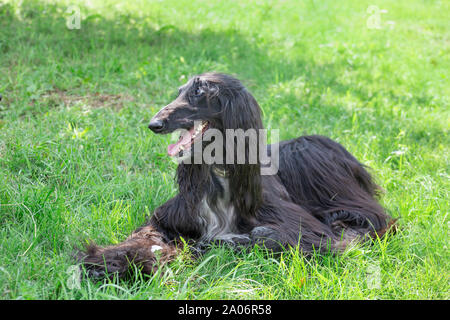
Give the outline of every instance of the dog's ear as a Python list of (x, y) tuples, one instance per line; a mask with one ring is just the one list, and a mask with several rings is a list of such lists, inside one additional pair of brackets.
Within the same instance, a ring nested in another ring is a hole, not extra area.
[(260, 107), (252, 95), (245, 89), (239, 90), (230, 90), (227, 92), (219, 94), (219, 99), (222, 109), (222, 123), (224, 129), (244, 129), (242, 130), (254, 129), (258, 130), (263, 128), (261, 118)]
[[(251, 139), (245, 137), (245, 163), (238, 163), (237, 158), (237, 149), (236, 140), (232, 141), (234, 145), (233, 156), (234, 161), (232, 165), (227, 163), (227, 170), (230, 174), (229, 178), (231, 197), (237, 210), (242, 218), (251, 220), (254, 216), (262, 200), (262, 193), (259, 155), (257, 146), (251, 145)], [(262, 124), (260, 110), (259, 106), (251, 94), (244, 88), (239, 90), (230, 90), (224, 94), (222, 91), (219, 95), (219, 100), (222, 107), (222, 124), (224, 130), (231, 129), (241, 129), (245, 131), (251, 129), (255, 130), (257, 141), (259, 141), (259, 129), (262, 129)], [(256, 152), (256, 163), (250, 161), (251, 157), (250, 152)], [(224, 150), (228, 153), (232, 150)]]
[(217, 85), (209, 82), (206, 82), (206, 86), (208, 91), (209, 96), (211, 97), (218, 96), (219, 92), (219, 89)]
[(203, 82), (202, 86), (204, 87), (207, 94), (208, 99), (212, 100), (211, 99), (218, 96), (219, 94), (219, 89), (217, 85), (208, 81), (203, 81)]

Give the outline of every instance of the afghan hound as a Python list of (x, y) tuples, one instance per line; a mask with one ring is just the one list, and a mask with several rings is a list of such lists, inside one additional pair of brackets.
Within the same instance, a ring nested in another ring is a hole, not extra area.
[(132, 263), (142, 267), (143, 272), (150, 273), (154, 270), (155, 258), (153, 249), (155, 245), (171, 258), (175, 254), (170, 246), (183, 238), (202, 250), (210, 243), (223, 242), (239, 249), (259, 245), (277, 253), (288, 247), (297, 247), (306, 254), (316, 251), (341, 251), (352, 241), (363, 241), (369, 237), (382, 236), (392, 225), (393, 221), (378, 202), (377, 197), (380, 190), (364, 166), (341, 145), (328, 138), (316, 135), (297, 138), (270, 145), (259, 145), (271, 158), (275, 150), (278, 155), (277, 170), (274, 174), (261, 174), (267, 164), (263, 164), (259, 152), (254, 156), (255, 142), (247, 134), (242, 141), (240, 152), (236, 152), (239, 142), (236, 134), (213, 153), (229, 160), (211, 163), (193, 161), (198, 151), (203, 152), (208, 148), (207, 133), (213, 130), (228, 137), (226, 132), (254, 130), (259, 142), (263, 127), (260, 108), (255, 99), (239, 80), (229, 75), (218, 73), (205, 73), (194, 77), (181, 87), (175, 100), (163, 108), (152, 118), (148, 127), (157, 134), (181, 133), (178, 142), (168, 145), (168, 154), (179, 159), (176, 176), (180, 192), (155, 210), (146, 226), (140, 228), (121, 244), (104, 248), (91, 245), (84, 257), (84, 264), (93, 274), (102, 276), (106, 272), (124, 274)]

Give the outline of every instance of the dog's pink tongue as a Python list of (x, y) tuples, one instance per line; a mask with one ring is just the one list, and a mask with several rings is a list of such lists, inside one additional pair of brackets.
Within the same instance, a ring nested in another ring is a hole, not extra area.
[(169, 145), (167, 151), (169, 156), (175, 156), (181, 151), (181, 147), (186, 144), (190, 143), (192, 135), (193, 131), (194, 133), (194, 128), (192, 128), (192, 129), (188, 131), (186, 129), (183, 133), (182, 136), (177, 143)]
[(168, 146), (168, 150), (167, 151), (169, 156), (174, 156), (179, 153), (179, 150), (180, 144), (178, 143), (174, 144), (171, 144)]

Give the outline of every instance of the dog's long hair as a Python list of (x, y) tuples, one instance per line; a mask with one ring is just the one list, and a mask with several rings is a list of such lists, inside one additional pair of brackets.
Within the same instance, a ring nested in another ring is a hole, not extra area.
[[(160, 232), (166, 243), (181, 238), (187, 239), (200, 246), (216, 240), (223, 241), (239, 247), (259, 244), (276, 251), (297, 246), (306, 253), (316, 250), (342, 250), (350, 241), (366, 239), (370, 236), (382, 236), (393, 222), (376, 199), (381, 188), (376, 185), (363, 165), (338, 143), (321, 136), (305, 136), (266, 147), (269, 154), (279, 149), (279, 169), (276, 175), (261, 175), (261, 163), (258, 154), (256, 163), (250, 161), (250, 140), (246, 139), (244, 163), (200, 164), (181, 162), (177, 170), (178, 194), (155, 210), (148, 225)], [(181, 129), (194, 131), (195, 121), (201, 121), (210, 129), (217, 129), (225, 135), (227, 129), (255, 129), (257, 133), (263, 128), (260, 107), (248, 90), (234, 77), (219, 73), (206, 73), (195, 77), (179, 89), (179, 93), (176, 99), (157, 113), (150, 122), (149, 128), (157, 134), (166, 134)], [(226, 157), (230, 145), (225, 144), (223, 152)], [(180, 149), (179, 155), (189, 154), (188, 150)], [(236, 146), (236, 140), (230, 144)]]
[[(188, 235), (193, 240), (202, 239), (207, 228), (200, 223), (202, 201), (206, 201), (215, 215), (219, 216), (220, 208), (214, 207), (224, 192), (230, 193), (227, 198), (234, 214), (232, 228), (223, 222), (222, 227), (227, 227), (238, 235), (248, 235), (250, 243), (260, 242), (264, 238), (268, 247), (278, 248), (300, 244), (304, 251), (329, 247), (334, 248), (342, 247), (349, 238), (361, 237), (372, 232), (382, 232), (388, 225), (389, 218), (375, 199), (379, 188), (373, 181), (369, 173), (352, 155), (336, 142), (322, 136), (307, 136), (279, 143), (280, 163), (278, 174), (274, 176), (261, 176), (261, 162), (249, 163), (249, 144), (245, 150), (245, 163), (218, 166), (226, 173), (227, 191), (214, 172), (215, 165), (180, 163), (177, 173), (180, 194), (166, 204), (157, 209), (152, 219), (152, 223), (171, 238)], [(260, 106), (240, 81), (228, 75), (216, 73), (206, 73), (194, 78), (181, 88), (180, 95), (153, 118), (149, 128), (158, 133), (168, 133), (180, 128), (190, 128), (192, 120), (208, 121), (209, 127), (224, 132), (228, 129), (262, 129)], [(200, 98), (195, 98), (195, 91), (203, 93)], [(225, 154), (230, 150), (224, 149)]]

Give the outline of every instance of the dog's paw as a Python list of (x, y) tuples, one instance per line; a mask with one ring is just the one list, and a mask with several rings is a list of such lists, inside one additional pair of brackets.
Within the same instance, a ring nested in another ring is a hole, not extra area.
[(253, 245), (258, 245), (274, 251), (280, 251), (284, 249), (282, 238), (279, 232), (271, 227), (263, 226), (258, 226), (251, 230), (250, 235)]
[(79, 260), (81, 267), (85, 272), (84, 275), (89, 278), (96, 280), (107, 278), (121, 277), (126, 274), (130, 266), (130, 262), (124, 250), (118, 250), (115, 248), (102, 248), (90, 243), (85, 249), (85, 251), (81, 251), (79, 255)]
[(99, 280), (102, 279), (107, 278), (107, 274), (104, 272), (106, 271), (100, 270), (91, 269), (86, 271), (86, 276), (90, 278), (95, 280)]
[(222, 246), (230, 248), (236, 251), (241, 251), (246, 248), (251, 244), (251, 237), (247, 234), (237, 234), (222, 238), (217, 238), (207, 242), (197, 242), (193, 249), (197, 251), (201, 255), (213, 247), (222, 247)]

